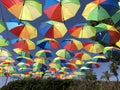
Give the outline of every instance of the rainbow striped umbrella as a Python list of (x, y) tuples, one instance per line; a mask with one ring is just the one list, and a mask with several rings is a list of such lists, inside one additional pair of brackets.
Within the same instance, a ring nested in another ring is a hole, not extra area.
[(62, 41), (61, 44), (62, 45), (64, 49), (71, 51), (78, 50), (82, 49), (83, 45), (82, 45), (81, 41), (74, 39), (66, 39)]

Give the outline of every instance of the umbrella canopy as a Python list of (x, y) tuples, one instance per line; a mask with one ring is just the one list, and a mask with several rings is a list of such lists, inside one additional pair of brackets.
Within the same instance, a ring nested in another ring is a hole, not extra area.
[(97, 54), (98, 53), (104, 52), (103, 51), (104, 47), (102, 47), (104, 46), (97, 42), (85, 42), (84, 45), (84, 49), (89, 52)]
[(109, 18), (118, 10), (119, 10), (118, 0), (113, 0), (115, 1), (111, 0), (96, 0), (92, 2), (87, 4), (82, 14), (85, 19), (88, 20), (99, 21)]
[(92, 71), (92, 69), (88, 67), (84, 66), (83, 66), (77, 71), (87, 73)]
[(110, 44), (114, 44), (118, 41), (120, 40), (120, 33), (116, 31), (112, 31), (108, 30), (109, 31), (103, 31), (96, 34), (96, 39), (99, 39), (97, 40), (104, 42), (102, 43)]
[(69, 59), (70, 63), (78, 65), (80, 65), (84, 64), (84, 61), (77, 59), (70, 59), (70, 61)]
[(25, 63), (30, 65), (33, 64), (33, 60), (31, 58), (19, 56), (20, 57), (18, 57), (15, 59), (16, 61)]
[(30, 24), (31, 23), (25, 22), (21, 22), (21, 23), (17, 20), (11, 20), (8, 22), (6, 22), (6, 25), (9, 31), (16, 36), (20, 38), (32, 39), (36, 37), (37, 37), (37, 29)]
[(0, 56), (3, 56), (8, 57), (13, 55), (7, 50), (7, 49), (0, 47)]
[(22, 50), (26, 52), (29, 52), (29, 50), (34, 50), (35, 49), (35, 45), (34, 42), (30, 41), (32, 40), (27, 39), (23, 39), (17, 38), (19, 39), (14, 39), (11, 41), (14, 46), (21, 49)]
[(70, 58), (74, 56), (75, 55), (71, 52), (65, 49), (59, 49), (56, 53), (57, 56), (65, 58)]
[(11, 0), (13, 1), (5, 0), (1, 0), (1, 1), (5, 7), (6, 7), (8, 11), (14, 15), (16, 17), (21, 20), (31, 20), (29, 21), (34, 20), (36, 19), (42, 15), (42, 7), (41, 3), (37, 0)]
[(45, 38), (37, 41), (37, 46), (43, 49), (55, 49), (59, 47), (60, 45), (58, 41), (54, 39), (49, 38)]
[(75, 53), (74, 57), (81, 60), (91, 60), (92, 56), (90, 54), (83, 52), (79, 52)]
[(36, 63), (43, 64), (47, 64), (48, 62), (45, 58), (41, 57), (38, 57), (34, 59), (35, 64)]
[(64, 49), (71, 51), (78, 50), (82, 49), (83, 45), (82, 45), (81, 41), (74, 39), (66, 39), (62, 41), (61, 44), (62, 45)]
[(97, 62), (104, 63), (109, 62), (110, 59), (107, 57), (106, 56), (98, 55), (99, 56), (95, 56), (90, 60)]
[(32, 58), (32, 55), (30, 53), (26, 52), (19, 48), (14, 48), (13, 51), (17, 53), (19, 55), (25, 57)]
[(71, 36), (78, 38), (90, 38), (94, 36), (95, 36), (96, 32), (95, 28), (89, 25), (84, 25), (78, 24), (76, 25), (71, 28), (70, 28), (69, 32)]
[(71, 18), (75, 16), (80, 7), (80, 1), (78, 0), (50, 0), (52, 1), (46, 0), (45, 3), (44, 9), (44, 13), (48, 16), (48, 18), (52, 20), (63, 21)]
[(0, 33), (1, 33), (6, 30), (6, 29), (5, 25), (3, 21), (0, 21)]
[(110, 46), (112, 47), (108, 46), (110, 47), (105, 47), (103, 53), (108, 55), (110, 58), (115, 57), (120, 57), (120, 49), (115, 47)]
[(67, 30), (67, 29), (63, 23), (55, 21), (49, 20), (51, 21), (47, 21), (41, 24), (39, 28), (39, 32), (45, 37), (50, 38), (60, 38), (64, 36), (66, 34)]
[(0, 35), (0, 44), (1, 48), (3, 46), (8, 46), (9, 45), (9, 41), (5, 39), (4, 39), (2, 35)]
[(89, 61), (91, 62), (86, 62), (84, 65), (89, 68), (99, 68), (101, 66), (96, 62), (95, 62)]
[(36, 52), (35, 56), (40, 57), (48, 58), (53, 56), (53, 54), (51, 50), (40, 50)]
[(118, 30), (113, 26), (108, 24), (102, 23), (99, 24), (95, 26), (96, 30), (96, 34), (97, 33), (105, 31), (114, 31), (118, 32)]
[(65, 58), (61, 57), (57, 57), (53, 59), (52, 62), (59, 64), (66, 63), (67, 63), (67, 60)]

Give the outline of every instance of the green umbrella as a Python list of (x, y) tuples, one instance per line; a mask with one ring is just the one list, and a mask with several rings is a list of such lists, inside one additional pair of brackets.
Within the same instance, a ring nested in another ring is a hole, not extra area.
[(69, 58), (73, 57), (73, 53), (70, 52), (65, 49), (61, 49), (57, 51), (56, 54), (57, 56), (65, 58)]

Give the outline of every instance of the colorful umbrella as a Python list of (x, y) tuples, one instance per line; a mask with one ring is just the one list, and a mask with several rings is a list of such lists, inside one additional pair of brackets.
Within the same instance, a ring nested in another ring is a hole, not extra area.
[(4, 46), (8, 46), (9, 45), (9, 41), (3, 38), (4, 37), (0, 35), (0, 47)]
[(15, 59), (16, 61), (25, 63), (30, 65), (33, 64), (33, 60), (31, 58), (19, 56), (20, 57), (18, 57)]
[(75, 16), (80, 7), (80, 1), (78, 0), (50, 0), (52, 1), (46, 0), (44, 8), (44, 12), (48, 17), (48, 18), (52, 20), (63, 21), (71, 18)]
[(78, 38), (90, 38), (95, 36), (96, 32), (95, 28), (89, 25), (84, 25), (78, 24), (76, 25), (71, 28), (70, 28), (69, 32), (71, 36)]
[(95, 26), (96, 30), (96, 34), (97, 33), (105, 31), (114, 31), (118, 32), (118, 30), (113, 26), (108, 24), (102, 23), (99, 24)]
[(3, 56), (8, 57), (13, 55), (7, 50), (7, 49), (0, 47), (0, 56)]
[(21, 23), (17, 20), (12, 20), (8, 22), (6, 22), (6, 25), (9, 31), (16, 36), (20, 38), (32, 39), (36, 37), (37, 37), (37, 29), (31, 25), (31, 24), (27, 22), (23, 22)]
[(112, 31), (108, 30), (109, 31), (103, 31), (96, 34), (96, 39), (104, 43), (109, 44), (114, 44), (118, 41), (120, 40), (120, 33), (116, 31)]
[(84, 65), (89, 68), (99, 68), (101, 66), (96, 62), (95, 62), (89, 61), (91, 62), (86, 62)]
[(111, 0), (96, 0), (92, 2), (87, 4), (82, 14), (85, 19), (88, 20), (99, 21), (109, 18), (118, 10), (119, 10), (118, 0), (113, 0), (115, 1)]
[(19, 48), (15, 48), (12, 50), (21, 56), (25, 57), (32, 58), (32, 55), (29, 53), (24, 51)]
[(32, 43), (32, 41), (28, 39), (24, 39), (18, 38), (19, 39), (14, 39), (11, 41), (14, 46), (26, 52), (29, 52), (29, 50), (34, 50), (35, 49), (35, 45), (33, 41)]
[(51, 21), (47, 21), (41, 24), (39, 28), (39, 32), (45, 37), (50, 38), (60, 38), (64, 36), (66, 34), (67, 30), (67, 29), (63, 23), (55, 21), (49, 20)]
[(48, 58), (53, 56), (53, 54), (51, 50), (40, 50), (36, 52), (35, 56), (40, 57)]
[(99, 56), (95, 56), (90, 60), (97, 62), (104, 63), (109, 62), (110, 59), (107, 57), (106, 56), (98, 55)]
[(74, 70), (78, 68), (76, 64), (68, 63), (64, 66), (69, 69)]
[(75, 53), (74, 57), (81, 60), (91, 60), (92, 56), (90, 54), (83, 52), (79, 52)]
[(47, 64), (48, 62), (45, 58), (41, 57), (37, 57), (39, 58), (35, 58), (34, 61), (36, 63), (43, 64)]
[(74, 39), (66, 39), (62, 41), (61, 44), (63, 47), (64, 48), (67, 50), (71, 51), (83, 49), (81, 48), (83, 47), (81, 41)]
[(60, 45), (58, 41), (54, 39), (49, 38), (45, 38), (37, 41), (37, 46), (43, 49), (55, 49), (59, 47)]
[(42, 15), (42, 6), (38, 0), (11, 0), (13, 1), (5, 0), (1, 0), (1, 1), (3, 4), (7, 9), (7, 10), (19, 19), (22, 20), (31, 20), (29, 21), (34, 20), (36, 19)]
[(0, 21), (0, 33), (1, 33), (6, 30), (6, 28), (3, 21)]
[(110, 47), (105, 47), (103, 53), (108, 55), (110, 58), (115, 57), (120, 57), (120, 49), (115, 47), (110, 46), (112, 47), (108, 46)]
[(70, 59), (69, 62), (73, 64), (80, 65), (84, 64), (84, 61), (77, 59)]
[(70, 58), (74, 56), (75, 55), (71, 52), (65, 49), (59, 49), (56, 53), (57, 56), (65, 58)]
[(92, 71), (92, 69), (88, 67), (84, 66), (83, 66), (77, 71), (87, 73)]
[(58, 64), (62, 64), (63, 62), (63, 64), (68, 62), (67, 61), (65, 58), (61, 57), (57, 57), (55, 58), (51, 61)]
[(86, 42), (82, 45), (84, 45), (84, 49), (89, 52), (97, 54), (98, 53), (104, 52), (103, 51), (104, 47), (102, 47), (104, 46), (97, 42)]

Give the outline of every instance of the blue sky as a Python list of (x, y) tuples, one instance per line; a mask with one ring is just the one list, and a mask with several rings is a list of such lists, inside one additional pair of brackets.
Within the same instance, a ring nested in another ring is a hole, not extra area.
[[(86, 21), (81, 15), (84, 8), (86, 4), (90, 2), (90, 1), (94, 1), (92, 0), (81, 0), (81, 6), (78, 12), (75, 17), (72, 18), (66, 21), (65, 20), (65, 24), (68, 29), (72, 27), (74, 25), (80, 23), (86, 23)], [(41, 23), (45, 21), (49, 20), (43, 12), (43, 15), (39, 18), (34, 21), (30, 22), (31, 24), (37, 28), (38, 28)], [(2, 5), (1, 2), (0, 4), (2, 7), (1, 6), (2, 11), (2, 15), (3, 15), (5, 21), (6, 21), (15, 17), (7, 11)], [(98, 69), (95, 69), (95, 71), (98, 76), (99, 79), (101, 74), (102, 74), (102, 70), (103, 71), (109, 70), (108, 69), (109, 64), (107, 63), (103, 64), (100, 65), (102, 66)], [(8, 38), (11, 40), (11, 39), (18, 38), (16, 37), (7, 31), (6, 31), (2, 33), (3, 37)], [(5, 78), (0, 78), (0, 86), (4, 85)], [(10, 47), (4, 47), (6, 48), (10, 51), (13, 51), (11, 50), (15, 47), (12, 46), (8, 46)], [(44, 6), (44, 1), (46, 0), (40, 0), (40, 1)], [(71, 36), (67, 35), (62, 39), (68, 38)], [(39, 40), (37, 39), (39, 38), (35, 38), (35, 39), (32, 40), (34, 41)], [(35, 50), (30, 52), (32, 53), (32, 54), (36, 52)], [(16, 54), (13, 54), (13, 57), (16, 57)], [(39, 50), (38, 46), (36, 49), (37, 50)], [(1, 18), (1, 13), (0, 16)]]

